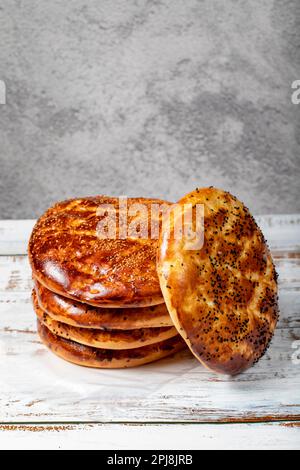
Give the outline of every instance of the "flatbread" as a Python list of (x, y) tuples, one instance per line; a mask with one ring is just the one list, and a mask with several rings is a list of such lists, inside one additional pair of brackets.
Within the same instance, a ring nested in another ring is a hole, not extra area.
[(163, 295), (174, 324), (194, 354), (202, 364), (217, 372), (233, 375), (243, 371), (256, 362), (264, 354), (271, 340), (278, 318), (278, 307), (276, 273), (271, 256), (261, 231), (245, 206), (233, 196), (227, 192), (213, 188), (203, 188), (192, 192), (178, 202), (185, 214), (187, 204), (191, 204), (195, 213), (197, 204), (204, 204), (204, 244), (202, 248), (194, 250), (187, 250), (187, 236), (180, 239), (174, 236), (176, 217), (171, 220), (170, 236), (163, 229), (158, 259), (158, 271)]
[(125, 330), (144, 328), (157, 328), (173, 326), (172, 320), (164, 303), (156, 306), (134, 308), (128, 307), (123, 309), (117, 308), (96, 307), (73, 300), (52, 292), (41, 284), (35, 281), (35, 288), (40, 307), (53, 319), (73, 326), (84, 328), (102, 329)]
[[(159, 211), (152, 216), (150, 210), (153, 204), (166, 206), (170, 204), (157, 199), (127, 198), (127, 208), (119, 209), (119, 199), (103, 196), (96, 196), (59, 202), (49, 209), (45, 213), (37, 222), (31, 235), (28, 248), (29, 258), (34, 277), (47, 288), (66, 297), (96, 306), (117, 307), (135, 307), (156, 305), (164, 302), (163, 301), (156, 270), (156, 257), (158, 240), (151, 237), (154, 221), (159, 223), (160, 217)], [(99, 227), (112, 213), (115, 208), (115, 239), (107, 238), (99, 238)], [(127, 227), (136, 229), (136, 233), (124, 234), (119, 229), (120, 218), (128, 220)], [(134, 204), (143, 204), (146, 212), (129, 213)], [(99, 209), (107, 206), (107, 212), (99, 213)]]
[(131, 349), (156, 343), (168, 339), (177, 335), (177, 330), (173, 327), (153, 328), (149, 328), (130, 330), (117, 330), (105, 331), (94, 329), (80, 328), (68, 325), (54, 320), (39, 307), (35, 293), (33, 291), (33, 301), (35, 313), (40, 321), (53, 333), (63, 338), (72, 340), (81, 344), (98, 348), (111, 349), (119, 350), (120, 349)]
[(133, 349), (125, 350), (115, 350), (94, 348), (77, 343), (60, 337), (51, 333), (49, 329), (38, 320), (37, 325), (39, 335), (43, 343), (56, 355), (70, 362), (83, 366), (97, 368), (128, 368), (143, 365), (171, 355), (187, 347), (179, 335), (164, 341), (155, 344)]

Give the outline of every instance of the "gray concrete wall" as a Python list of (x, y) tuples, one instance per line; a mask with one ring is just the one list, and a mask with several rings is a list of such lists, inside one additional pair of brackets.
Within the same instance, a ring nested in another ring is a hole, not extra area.
[(55, 201), (69, 197), (95, 194), (155, 196), (176, 200), (196, 186), (213, 185), (225, 188), (238, 196), (256, 213), (288, 213), (300, 211), (299, 175), (300, 125), (300, 106), (291, 103), (291, 83), (300, 77), (300, 0), (294, 0), (164, 0), (160, 1), (106, 0), (0, 0), (0, 78), (7, 84), (7, 105), (0, 105), (0, 218), (31, 218), (37, 216)]

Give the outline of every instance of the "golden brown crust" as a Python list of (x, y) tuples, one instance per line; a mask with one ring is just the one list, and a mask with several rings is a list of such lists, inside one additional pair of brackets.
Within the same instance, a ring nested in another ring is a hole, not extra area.
[(187, 347), (179, 335), (164, 341), (155, 344), (127, 350), (114, 350), (94, 348), (77, 343), (60, 337), (51, 333), (49, 329), (38, 320), (37, 324), (39, 336), (44, 344), (58, 356), (68, 361), (85, 367), (102, 368), (128, 368), (143, 365), (171, 355)]
[(263, 236), (247, 208), (231, 194), (214, 188), (202, 188), (189, 194), (178, 202), (183, 207), (186, 203), (204, 204), (204, 244), (201, 249), (190, 251), (184, 248), (185, 239), (176, 240), (171, 231), (171, 238), (166, 232), (162, 234), (158, 259), (158, 270), (161, 286), (168, 309), (176, 328), (186, 341), (194, 355), (207, 367), (218, 372), (233, 375), (241, 372), (249, 367), (263, 355), (272, 337), (278, 318), (278, 307), (276, 273), (271, 256)]
[(174, 327), (152, 328), (147, 328), (128, 330), (118, 330), (104, 331), (97, 329), (80, 328), (68, 325), (54, 320), (39, 307), (35, 291), (33, 291), (32, 296), (35, 313), (40, 321), (53, 333), (63, 338), (72, 340), (81, 344), (98, 348), (119, 350), (120, 349), (130, 349), (144, 346), (156, 343), (168, 339), (177, 335), (177, 331)]
[[(58, 203), (46, 211), (44, 215), (38, 220), (32, 232), (28, 247), (29, 257), (34, 277), (46, 287), (54, 292), (76, 300), (97, 306), (115, 307), (134, 306), (148, 306), (163, 303), (163, 299), (158, 280), (155, 263), (158, 241), (150, 238), (151, 224), (151, 204), (170, 204), (163, 201), (154, 199), (132, 198), (127, 200), (128, 208), (134, 204), (143, 204), (148, 208), (147, 216), (143, 217), (139, 212), (136, 216), (132, 216), (125, 210), (119, 212), (119, 199), (102, 196), (94, 197), (70, 200)], [(107, 214), (97, 215), (97, 211), (102, 204), (114, 206), (117, 211), (116, 218), (116, 224), (118, 230), (120, 213), (127, 216), (129, 226), (140, 220), (140, 232), (146, 231), (148, 238), (132, 238), (121, 239), (117, 229), (116, 239), (100, 239), (97, 235), (97, 228), (99, 223), (104, 220)], [(159, 213), (152, 221), (159, 218)]]
[(52, 292), (36, 281), (35, 282), (35, 289), (40, 307), (46, 312), (55, 320), (74, 326), (83, 328), (126, 330), (144, 328), (157, 328), (174, 326), (165, 304), (155, 305), (155, 306), (135, 308), (128, 307), (123, 309), (117, 308), (94, 307), (59, 295)]

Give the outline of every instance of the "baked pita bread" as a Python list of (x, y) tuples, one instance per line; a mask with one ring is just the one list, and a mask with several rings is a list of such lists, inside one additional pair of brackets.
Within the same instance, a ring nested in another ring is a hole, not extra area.
[(155, 344), (133, 349), (125, 350), (116, 350), (95, 348), (83, 345), (73, 341), (65, 339), (51, 333), (49, 329), (38, 320), (38, 332), (43, 343), (55, 354), (63, 359), (76, 364), (87, 367), (100, 368), (128, 368), (143, 365), (163, 358), (171, 355), (187, 347), (179, 335), (164, 341)]
[[(270, 343), (278, 318), (278, 307), (276, 273), (272, 259), (262, 233), (246, 207), (228, 192), (212, 188), (196, 189), (178, 202), (184, 214), (187, 209), (187, 204), (191, 204), (195, 215), (197, 204), (204, 204), (204, 244), (202, 248), (186, 250), (188, 234), (179, 239), (174, 236), (174, 229), (180, 210), (171, 220), (170, 234), (163, 230), (158, 258), (158, 272), (163, 295), (174, 324), (196, 357), (205, 366), (217, 372), (233, 375), (242, 372), (261, 358)], [(195, 230), (196, 222), (194, 218), (192, 229)]]
[[(127, 207), (119, 206), (119, 199), (103, 196), (96, 196), (59, 202), (49, 209), (45, 213), (37, 222), (31, 235), (28, 248), (29, 258), (34, 277), (49, 290), (69, 298), (100, 307), (135, 307), (156, 305), (164, 302), (163, 301), (156, 270), (156, 257), (158, 242), (152, 234), (152, 227), (155, 222), (159, 225), (160, 211), (151, 213), (152, 204), (164, 207), (170, 204), (156, 199), (132, 198), (127, 200)], [(120, 229), (120, 225), (126, 228), (126, 234)], [(110, 224), (116, 228), (115, 232), (109, 228)], [(126, 218), (128, 223), (120, 224)], [(144, 211), (139, 209), (142, 203)], [(108, 238), (102, 238), (109, 234)]]
[(98, 348), (119, 350), (120, 349), (130, 349), (148, 345), (168, 339), (177, 335), (177, 331), (174, 327), (152, 328), (148, 328), (132, 330), (115, 330), (107, 331), (92, 329), (74, 327), (54, 320), (39, 307), (35, 294), (33, 292), (33, 300), (35, 312), (39, 320), (43, 324), (53, 333), (63, 338), (72, 340), (81, 344)]
[(123, 309), (117, 308), (96, 307), (73, 300), (52, 292), (37, 281), (35, 281), (35, 289), (40, 308), (47, 313), (54, 320), (77, 327), (85, 328), (117, 330), (125, 330), (145, 328), (157, 328), (174, 326), (165, 304), (139, 308), (129, 307)]

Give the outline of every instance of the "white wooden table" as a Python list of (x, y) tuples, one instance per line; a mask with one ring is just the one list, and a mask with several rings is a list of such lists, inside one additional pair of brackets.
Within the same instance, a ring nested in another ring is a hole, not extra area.
[(0, 448), (92, 448), (115, 449), (178, 449), (225, 448), (300, 448), (300, 215), (256, 217), (271, 247), (279, 275), (281, 316), (277, 330), (268, 353), (257, 365), (238, 377), (230, 378), (215, 375), (206, 370), (187, 352), (140, 368), (124, 370), (95, 370), (78, 367), (58, 359), (41, 344), (36, 333), (35, 319), (30, 300), (31, 274), (26, 254), (26, 246), (34, 221), (0, 221)]

